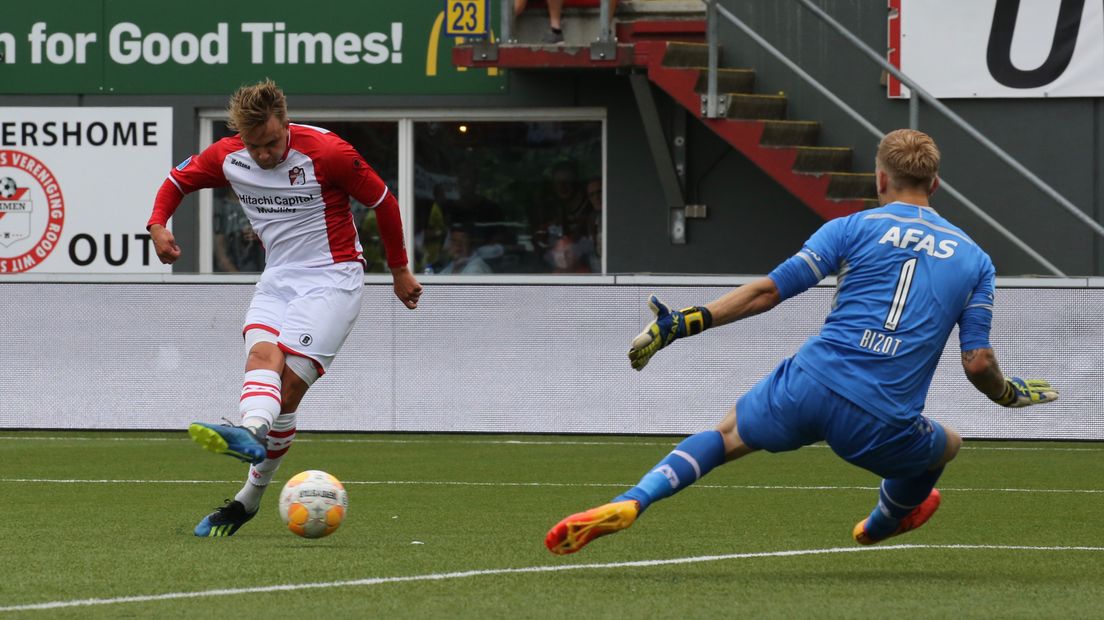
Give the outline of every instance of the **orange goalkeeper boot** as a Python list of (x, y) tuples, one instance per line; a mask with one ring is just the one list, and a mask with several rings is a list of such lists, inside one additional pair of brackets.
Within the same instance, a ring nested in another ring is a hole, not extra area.
[(871, 545), (918, 528), (926, 523), (940, 506), (941, 500), (941, 493), (936, 489), (932, 489), (931, 493), (919, 506), (914, 509), (901, 520), (897, 530), (883, 538), (874, 538), (868, 535), (865, 529), (867, 518), (856, 524), (853, 530), (853, 538), (858, 544)]
[(596, 538), (628, 528), (633, 524), (640, 511), (638, 502), (634, 500), (627, 500), (607, 504), (568, 516), (553, 527), (546, 536), (545, 545), (553, 553), (562, 555), (577, 552)]

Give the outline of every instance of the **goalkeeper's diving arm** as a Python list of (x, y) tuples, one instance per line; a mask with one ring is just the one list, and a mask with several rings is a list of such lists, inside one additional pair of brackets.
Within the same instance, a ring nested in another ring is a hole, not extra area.
[(771, 278), (763, 277), (736, 288), (706, 305), (712, 317), (712, 326), (714, 327), (730, 323), (768, 311), (778, 305), (782, 300), (776, 284)]
[(1001, 406), (1015, 408), (1055, 401), (1060, 394), (1046, 380), (1030, 379), (1026, 380), (1016, 377), (1006, 378), (999, 367), (993, 348), (982, 348), (962, 352), (962, 362), (965, 373), (976, 389)]

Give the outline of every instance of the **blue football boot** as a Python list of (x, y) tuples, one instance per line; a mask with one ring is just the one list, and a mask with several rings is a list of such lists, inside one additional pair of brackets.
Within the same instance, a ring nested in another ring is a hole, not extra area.
[(247, 513), (242, 503), (236, 500), (226, 500), (225, 505), (206, 516), (195, 527), (194, 534), (198, 537), (221, 537), (232, 536), (243, 525), (255, 516), (258, 512)]
[(192, 439), (208, 450), (217, 454), (225, 454), (251, 464), (259, 464), (266, 458), (266, 448), (265, 441), (246, 428), (230, 425), (218, 425), (199, 422), (194, 422), (189, 427), (189, 434)]

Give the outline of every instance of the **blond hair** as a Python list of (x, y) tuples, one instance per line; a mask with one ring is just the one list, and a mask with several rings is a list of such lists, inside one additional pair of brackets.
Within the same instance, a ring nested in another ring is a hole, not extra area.
[(938, 174), (940, 162), (940, 151), (931, 137), (924, 133), (913, 129), (898, 129), (887, 134), (880, 143), (877, 151), (876, 162), (888, 175), (893, 185), (899, 188), (929, 188)]
[(229, 116), (228, 127), (233, 131), (243, 132), (265, 124), (272, 115), (282, 122), (287, 122), (287, 107), (284, 92), (270, 79), (266, 79), (255, 84), (240, 87), (230, 98), (227, 111)]

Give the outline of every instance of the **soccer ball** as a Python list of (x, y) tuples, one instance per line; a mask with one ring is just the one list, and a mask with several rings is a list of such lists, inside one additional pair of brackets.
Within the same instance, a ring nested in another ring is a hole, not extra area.
[(18, 189), (15, 180), (9, 177), (0, 178), (0, 198), (12, 198)]
[(279, 498), (279, 514), (290, 531), (304, 538), (322, 538), (332, 533), (343, 523), (348, 507), (348, 497), (343, 485), (337, 478), (328, 473), (318, 470), (308, 470), (295, 475), (284, 485)]

